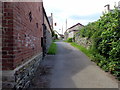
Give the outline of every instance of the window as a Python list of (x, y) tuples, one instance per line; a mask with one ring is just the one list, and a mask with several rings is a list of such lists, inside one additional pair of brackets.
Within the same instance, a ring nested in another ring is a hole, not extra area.
[(30, 11), (29, 16), (30, 23), (32, 20), (32, 13)]
[(43, 37), (41, 37), (41, 47), (43, 47)]
[(40, 12), (40, 8), (39, 6), (39, 10)]
[(38, 28), (38, 23), (36, 23), (36, 27)]

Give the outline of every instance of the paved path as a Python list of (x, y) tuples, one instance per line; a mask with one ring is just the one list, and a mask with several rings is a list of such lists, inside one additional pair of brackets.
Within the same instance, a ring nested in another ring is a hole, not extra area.
[(56, 55), (49, 58), (47, 57), (50, 60), (54, 59), (54, 63), (55, 65), (52, 71), (52, 73), (50, 81), (51, 81), (50, 86), (52, 88), (118, 88), (118, 84), (116, 80), (110, 75), (101, 70), (101, 69), (88, 59), (88, 57), (83, 54), (83, 53), (79, 51), (75, 48), (70, 45), (70, 44), (63, 42), (56, 42), (56, 43), (58, 46), (58, 51)]

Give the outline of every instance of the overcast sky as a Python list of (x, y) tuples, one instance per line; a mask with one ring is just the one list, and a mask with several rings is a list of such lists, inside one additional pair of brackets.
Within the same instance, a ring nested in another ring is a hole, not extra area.
[(120, 1), (120, 0), (43, 0), (44, 7), (48, 16), (50, 16), (52, 12), (53, 14), (54, 23), (57, 23), (57, 26), (54, 26), (54, 29), (58, 31), (60, 33), (62, 33), (62, 26), (63, 28), (63, 33), (66, 29), (66, 18), (67, 20), (67, 28), (68, 28), (78, 23), (80, 23), (84, 25), (86, 25), (90, 22), (92, 22), (98, 20), (102, 14), (102, 12), (106, 9), (103, 7), (107, 4), (111, 4), (110, 5), (111, 10), (114, 6), (116, 1), (116, 5), (118, 5), (118, 1)]

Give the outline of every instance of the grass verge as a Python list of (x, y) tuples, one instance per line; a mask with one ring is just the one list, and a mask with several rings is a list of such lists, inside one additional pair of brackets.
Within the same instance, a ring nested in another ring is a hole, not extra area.
[(52, 44), (51, 44), (47, 54), (51, 55), (55, 55), (57, 51), (57, 47), (56, 43), (52, 42)]
[[(97, 65), (106, 72), (108, 72), (112, 74), (114, 77), (115, 75), (115, 77), (119, 82), (120, 80), (120, 75), (119, 77), (120, 72), (118, 70), (114, 71), (116, 70), (111, 71), (112, 68), (114, 69), (112, 64), (110, 62), (110, 65), (107, 61), (107, 59), (98, 53), (97, 54), (94, 50), (90, 49), (87, 49), (84, 47), (73, 42), (66, 42), (69, 43), (74, 47), (78, 49), (84, 53), (85, 54), (87, 54), (85, 55), (89, 57), (91, 61), (95, 62), (96, 64)], [(112, 66), (113, 67), (111, 67), (111, 66)]]
[(84, 47), (73, 42), (70, 43), (70, 44), (78, 49), (87, 55), (87, 56), (91, 58), (92, 56), (91, 52), (89, 51), (91, 50), (89, 50)]
[(61, 41), (58, 39), (54, 40), (52, 41), (54, 42)]

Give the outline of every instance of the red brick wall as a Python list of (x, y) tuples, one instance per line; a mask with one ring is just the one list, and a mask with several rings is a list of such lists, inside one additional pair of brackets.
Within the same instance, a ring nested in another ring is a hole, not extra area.
[[(2, 2), (0, 0), (0, 71), (2, 68)], [(1, 76), (1, 72), (0, 74)], [(0, 85), (1, 85), (1, 84), (0, 83)]]
[[(3, 49), (2, 47), (3, 55), (3, 70), (12, 69), (13, 69), (22, 64), (28, 60), (32, 57), (36, 55), (41, 52), (42, 52), (41, 41), (41, 37), (43, 37), (43, 33), (42, 28), (43, 20), (42, 7), (42, 3), (30, 2), (14, 2), (10, 3), (5, 3), (4, 6), (4, 12), (3, 23), (3, 27), (7, 27), (7, 29), (3, 29)], [(32, 18), (30, 22), (30, 11), (31, 12), (31, 16)], [(11, 13), (8, 13), (9, 12)]]
[(2, 25), (3, 28), (2, 33), (2, 68), (8, 70), (9, 69), (13, 69), (13, 53), (12, 55), (13, 51), (13, 20), (12, 7), (12, 3), (2, 3), (3, 5), (3, 10)]

